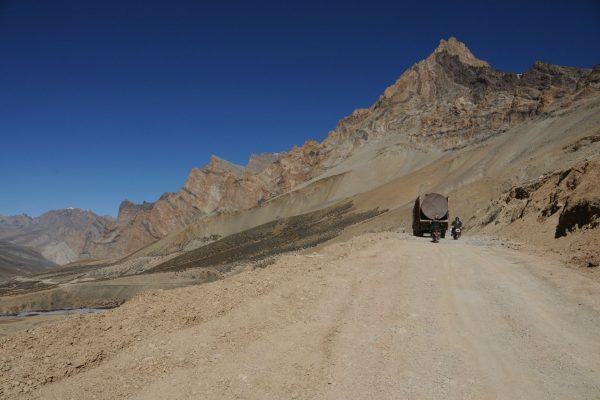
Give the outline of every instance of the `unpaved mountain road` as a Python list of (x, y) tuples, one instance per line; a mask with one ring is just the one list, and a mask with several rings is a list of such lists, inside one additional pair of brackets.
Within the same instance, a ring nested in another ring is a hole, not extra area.
[[(427, 238), (402, 237), (392, 233), (364, 235), (308, 255), (286, 255), (267, 268), (242, 273), (220, 282), (163, 292), (155, 299), (151, 296), (103, 315), (80, 317), (91, 331), (95, 324), (118, 321), (119, 315), (144, 307), (150, 318), (160, 319), (159, 302), (169, 298), (174, 302), (204, 302), (203, 292), (226, 293), (231, 306), (211, 316), (200, 313), (197, 322), (175, 330), (164, 324), (154, 324), (137, 340), (112, 352), (106, 350), (103, 362), (47, 385), (39, 386), (25, 396), (47, 399), (91, 398), (188, 399), (600, 399), (600, 283), (550, 260), (473, 238), (432, 244)], [(264, 290), (248, 291), (243, 288), (267, 282)], [(208, 302), (201, 307), (214, 308), (220, 305)], [(109, 335), (99, 328), (94, 335)]]

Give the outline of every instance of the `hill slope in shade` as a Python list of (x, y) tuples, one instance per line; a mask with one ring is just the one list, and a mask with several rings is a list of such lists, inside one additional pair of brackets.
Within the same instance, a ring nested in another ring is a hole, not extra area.
[(57, 265), (46, 259), (40, 254), (32, 249), (6, 242), (0, 241), (0, 279), (7, 278), (12, 276), (40, 272)]

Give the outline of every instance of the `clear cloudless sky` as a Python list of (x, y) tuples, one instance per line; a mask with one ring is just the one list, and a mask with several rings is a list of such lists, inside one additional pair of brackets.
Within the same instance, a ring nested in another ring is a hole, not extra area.
[(310, 138), (322, 140), (340, 119), (359, 107), (369, 107), (408, 67), (429, 55), (441, 38), (453, 36), (466, 43), (473, 53), (500, 70), (518, 72), (526, 70), (538, 59), (552, 63), (589, 68), (600, 61), (600, 0), (470, 2), (448, 1), (267, 1), (35, 0), (0, 0), (0, 214), (9, 215), (24, 213), (36, 216), (50, 209), (76, 207), (114, 216), (122, 199), (155, 201), (163, 192), (180, 189), (191, 168), (204, 166), (212, 153), (236, 163), (245, 164), (250, 153), (284, 151)]

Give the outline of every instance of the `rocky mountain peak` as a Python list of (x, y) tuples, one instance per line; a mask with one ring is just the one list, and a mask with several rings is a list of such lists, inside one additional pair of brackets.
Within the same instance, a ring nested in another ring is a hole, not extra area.
[(451, 37), (446, 40), (442, 39), (437, 47), (430, 57), (434, 57), (441, 53), (447, 53), (451, 55), (457, 56), (462, 63), (473, 66), (480, 67), (491, 67), (486, 61), (481, 60), (474, 56), (472, 52), (468, 49), (466, 45), (455, 38)]
[(262, 153), (260, 154), (252, 154), (247, 164), (246, 169), (250, 172), (256, 174), (260, 173), (280, 158), (280, 153)]
[(233, 163), (223, 159), (215, 155), (212, 155), (209, 162), (202, 170), (203, 172), (208, 173), (229, 173), (240, 177), (243, 173), (245, 168), (242, 166)]

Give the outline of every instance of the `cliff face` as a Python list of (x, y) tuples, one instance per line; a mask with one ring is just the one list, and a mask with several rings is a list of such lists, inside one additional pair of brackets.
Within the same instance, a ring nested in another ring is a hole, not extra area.
[(344, 160), (363, 144), (392, 135), (397, 139), (420, 149), (448, 149), (483, 140), (540, 115), (553, 112), (600, 92), (600, 67), (593, 70), (557, 66), (538, 62), (524, 74), (506, 73), (493, 70), (487, 62), (478, 59), (461, 43), (452, 38), (443, 41), (429, 57), (408, 69), (370, 108), (357, 110), (341, 121), (322, 143), (310, 141), (285, 153), (253, 155), (246, 167), (235, 165), (213, 156), (208, 165), (200, 169), (193, 169), (183, 187), (175, 193), (166, 193), (154, 203), (135, 204), (123, 201), (116, 223), (105, 227), (103, 232), (85, 244), (84, 254), (95, 258), (113, 258), (123, 256), (168, 234), (182, 228), (205, 215), (230, 212), (252, 208), (313, 178)]
[(127, 201), (122, 203), (116, 224), (106, 231), (104, 235), (95, 239), (88, 248), (89, 252), (99, 258), (113, 258), (125, 255), (143, 246), (191, 223), (199, 217), (213, 213), (219, 213), (251, 208), (275, 194), (270, 189), (269, 181), (260, 174), (265, 168), (265, 163), (272, 163), (277, 157), (266, 155), (253, 156), (247, 168), (230, 163), (215, 156), (211, 157), (210, 163), (201, 169), (192, 169), (183, 187), (175, 193), (164, 193), (157, 202), (137, 205)]
[[(600, 188), (598, 184), (600, 177), (600, 160), (586, 161), (578, 163), (567, 169), (546, 174), (536, 179), (512, 188), (490, 204), (488, 208), (483, 210), (470, 221), (475, 231), (495, 235), (501, 234), (511, 238), (543, 246), (550, 244), (551, 248), (577, 264), (589, 267), (598, 267), (600, 263), (600, 235), (598, 231), (600, 227)], [(600, 141), (599, 135), (588, 139)]]
[(399, 135), (421, 148), (447, 148), (473, 142), (502, 132), (533, 117), (571, 105), (574, 101), (598, 92), (598, 69), (592, 70), (557, 66), (538, 62), (523, 74), (506, 73), (493, 70), (486, 62), (476, 59), (466, 46), (452, 38), (447, 41), (442, 40), (439, 47), (426, 59), (410, 68), (393, 85), (386, 89), (383, 95), (370, 109), (357, 111), (349, 118), (342, 120), (336, 131), (341, 136), (351, 136), (361, 131), (363, 137), (371, 139), (385, 135)]

